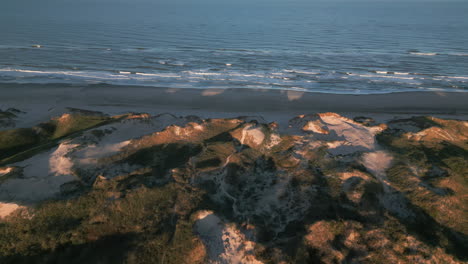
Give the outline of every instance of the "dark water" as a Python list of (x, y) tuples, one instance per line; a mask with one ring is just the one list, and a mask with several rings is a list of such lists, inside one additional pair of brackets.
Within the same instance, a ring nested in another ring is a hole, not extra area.
[(212, 2), (140, 3), (67, 3), (55, 3), (36, 1), (7, 1), (0, 6), (0, 83), (42, 83), (139, 85), (161, 87), (194, 88), (260, 88), (289, 89), (341, 93), (377, 93), (424, 90), (468, 91), (468, 2), (410, 3), (355, 3), (345, 2), (323, 3), (308, 1), (257, 2), (229, 3), (225, 1)]

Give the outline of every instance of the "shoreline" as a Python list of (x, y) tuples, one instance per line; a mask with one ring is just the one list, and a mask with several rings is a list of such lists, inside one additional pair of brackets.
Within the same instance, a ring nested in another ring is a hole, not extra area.
[(42, 89), (47, 88), (59, 88), (64, 89), (68, 88), (73, 89), (119, 89), (123, 88), (126, 89), (130, 88), (135, 89), (162, 89), (185, 90), (233, 90), (268, 91), (287, 91), (308, 93), (317, 94), (348, 95), (358, 96), (375, 95), (395, 94), (406, 93), (468, 93), (468, 89), (448, 89), (444, 90), (435, 88), (404, 90), (393, 90), (383, 91), (377, 90), (368, 93), (362, 92), (346, 93), (339, 90), (327, 89), (329, 90), (309, 90), (305, 88), (290, 88), (276, 87), (266, 88), (242, 87), (176, 87), (148, 85), (120, 84), (101, 83), (89, 84), (58, 83), (4, 83), (0, 82), (0, 89), (12, 88), (17, 88), (21, 87), (28, 88), (33, 87)]
[(383, 94), (360, 95), (342, 94), (331, 94), (282, 90), (248, 89), (181, 89), (132, 86), (109, 86), (103, 85), (89, 86), (37, 85), (2, 85), (0, 87), (0, 110), (5, 110), (9, 108), (16, 108), (27, 113), (31, 123), (62, 114), (68, 108), (74, 108), (100, 111), (110, 114), (117, 114), (127, 112), (146, 112), (151, 114), (168, 113), (179, 115), (195, 115), (211, 118), (242, 116), (261, 116), (267, 120), (275, 121), (295, 115), (325, 112), (334, 112), (349, 116), (365, 115), (384, 121), (390, 118), (418, 115), (431, 115), (445, 118), (468, 119), (468, 93), (462, 92), (406, 92)]

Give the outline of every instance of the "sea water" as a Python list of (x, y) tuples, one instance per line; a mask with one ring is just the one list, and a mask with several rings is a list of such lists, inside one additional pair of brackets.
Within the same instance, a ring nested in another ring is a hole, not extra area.
[(382, 0), (369, 2), (337, 1), (321, 2), (317, 1), (243, 0), (239, 1), (139, 0), (52, 1), (5, 0), (0, 4), (0, 83), (37, 84), (92, 85), (98, 89), (100, 84), (181, 88), (255, 88), (282, 89), (351, 94), (383, 93), (405, 91), (468, 91), (468, 2), (420, 1), (395, 2)]

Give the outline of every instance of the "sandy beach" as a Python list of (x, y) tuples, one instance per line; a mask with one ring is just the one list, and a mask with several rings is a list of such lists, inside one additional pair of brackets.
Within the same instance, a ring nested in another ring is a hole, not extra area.
[(4, 109), (14, 107), (29, 113), (33, 112), (32, 119), (36, 116), (43, 120), (43, 115), (50, 116), (62, 113), (64, 109), (69, 107), (100, 111), (109, 113), (140, 112), (156, 113), (165, 112), (184, 115), (194, 114), (206, 117), (233, 117), (237, 115), (261, 115), (270, 120), (281, 119), (281, 115), (285, 114), (289, 117), (293, 115), (322, 112), (335, 112), (351, 116), (362, 115), (382, 116), (389, 115), (428, 115), (466, 119), (468, 112), (468, 93), (460, 92), (407, 92), (384, 94), (358, 95), (315, 93), (296, 91), (248, 89), (172, 89), (148, 87), (116, 86), (93, 86), (89, 87), (54, 85), (9, 85), (1, 84), (0, 89), (0, 107)]

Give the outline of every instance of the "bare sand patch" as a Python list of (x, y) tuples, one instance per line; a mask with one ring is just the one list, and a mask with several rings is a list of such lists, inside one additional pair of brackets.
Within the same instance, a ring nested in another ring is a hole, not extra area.
[(393, 160), (393, 157), (388, 153), (384, 151), (378, 151), (374, 152), (364, 153), (362, 157), (362, 164), (372, 173), (377, 177), (381, 179), (385, 179), (385, 172), (390, 166)]
[(18, 209), (22, 208), (24, 207), (17, 205), (19, 204), (11, 203), (4, 203), (0, 202), (0, 219), (2, 219), (8, 216), (12, 213)]
[(248, 264), (261, 264), (262, 262), (257, 260), (254, 255), (254, 251), (255, 243), (247, 239), (245, 235), (233, 224), (226, 224), (222, 222), (220, 218), (210, 211), (202, 211), (197, 213), (196, 220), (195, 229), (203, 242), (207, 250), (210, 259), (207, 263), (218, 264), (227, 264), (231, 263)]

